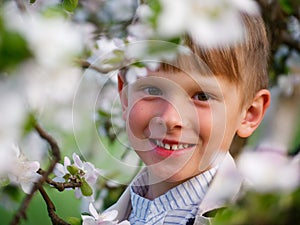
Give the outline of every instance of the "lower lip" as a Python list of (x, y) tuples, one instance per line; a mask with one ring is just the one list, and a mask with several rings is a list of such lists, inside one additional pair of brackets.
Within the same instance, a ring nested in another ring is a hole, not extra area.
[(155, 151), (155, 153), (163, 157), (168, 157), (172, 156), (173, 157), (177, 157), (182, 155), (191, 150), (193, 147), (183, 149), (179, 150), (168, 150), (166, 149), (153, 144), (154, 148), (153, 147), (153, 151)]

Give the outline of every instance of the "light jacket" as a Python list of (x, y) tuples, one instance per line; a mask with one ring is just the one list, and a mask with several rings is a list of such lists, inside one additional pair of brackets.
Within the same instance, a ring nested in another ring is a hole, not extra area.
[[(204, 216), (207, 212), (226, 206), (227, 201), (234, 201), (239, 193), (242, 183), (242, 178), (238, 172), (236, 168), (234, 160), (230, 154), (228, 153), (225, 157), (218, 170), (208, 190), (200, 204), (198, 210), (197, 214), (195, 218), (194, 225), (207, 225), (211, 224), (211, 218)], [(132, 209), (130, 195), (130, 186), (126, 188), (126, 189), (117, 202), (105, 211), (118, 210), (118, 215), (117, 220), (122, 221), (128, 219)], [(146, 168), (141, 171), (142, 172), (146, 170)], [(132, 182), (134, 182), (135, 178)]]

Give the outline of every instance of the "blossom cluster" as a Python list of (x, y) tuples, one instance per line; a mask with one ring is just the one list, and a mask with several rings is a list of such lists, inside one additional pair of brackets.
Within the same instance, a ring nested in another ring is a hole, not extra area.
[(57, 176), (53, 180), (57, 182), (65, 183), (66, 182), (77, 182), (81, 184), (81, 186), (75, 188), (75, 195), (78, 199), (83, 196), (88, 196), (90, 201), (94, 201), (92, 194), (94, 193), (93, 188), (100, 174), (100, 170), (96, 168), (92, 163), (88, 162), (83, 162), (77, 154), (73, 152), (73, 165), (68, 157), (64, 157), (64, 164), (57, 163), (54, 170), (54, 174)]
[(40, 166), (39, 162), (35, 161), (29, 161), (23, 154), (20, 150), (18, 146), (12, 145), (10, 148), (6, 149), (7, 153), (0, 149), (0, 182), (4, 184), (8, 181), (12, 184), (20, 185), (22, 189), (25, 193), (30, 194), (32, 188), (34, 183), (37, 182), (40, 176), (37, 172), (39, 170)]

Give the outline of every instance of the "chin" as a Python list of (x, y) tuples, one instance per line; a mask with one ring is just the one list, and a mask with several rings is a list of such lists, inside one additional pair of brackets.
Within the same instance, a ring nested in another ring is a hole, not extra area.
[(174, 172), (174, 170), (166, 170), (165, 168), (160, 170), (156, 168), (151, 168), (150, 171), (153, 176), (155, 181), (153, 182), (164, 182), (178, 184), (178, 183), (182, 183), (191, 178), (200, 174), (200, 171), (199, 171), (192, 173), (188, 173), (188, 174), (182, 171)]

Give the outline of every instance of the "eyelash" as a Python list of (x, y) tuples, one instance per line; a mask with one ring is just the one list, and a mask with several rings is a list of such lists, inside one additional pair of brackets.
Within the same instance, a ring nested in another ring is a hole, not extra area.
[[(162, 89), (161, 91), (158, 87), (150, 86), (149, 86), (144, 88), (143, 87), (143, 91), (147, 94), (153, 96), (159, 96), (163, 95)], [(213, 98), (212, 97), (212, 96), (204, 92), (199, 92), (192, 96), (193, 99), (197, 101), (205, 102)]]
[[(204, 101), (204, 102), (209, 100), (212, 99), (212, 98), (213, 97), (208, 94), (204, 92), (200, 92), (196, 93), (193, 97), (193, 99), (194, 99), (198, 101)], [(198, 95), (198, 99), (197, 97)], [(200, 99), (199, 97), (200, 95)]]
[[(154, 96), (158, 96), (163, 95), (163, 93), (159, 88), (152, 86), (150, 86), (143, 89), (147, 94)], [(156, 93), (150, 93), (154, 91)]]

